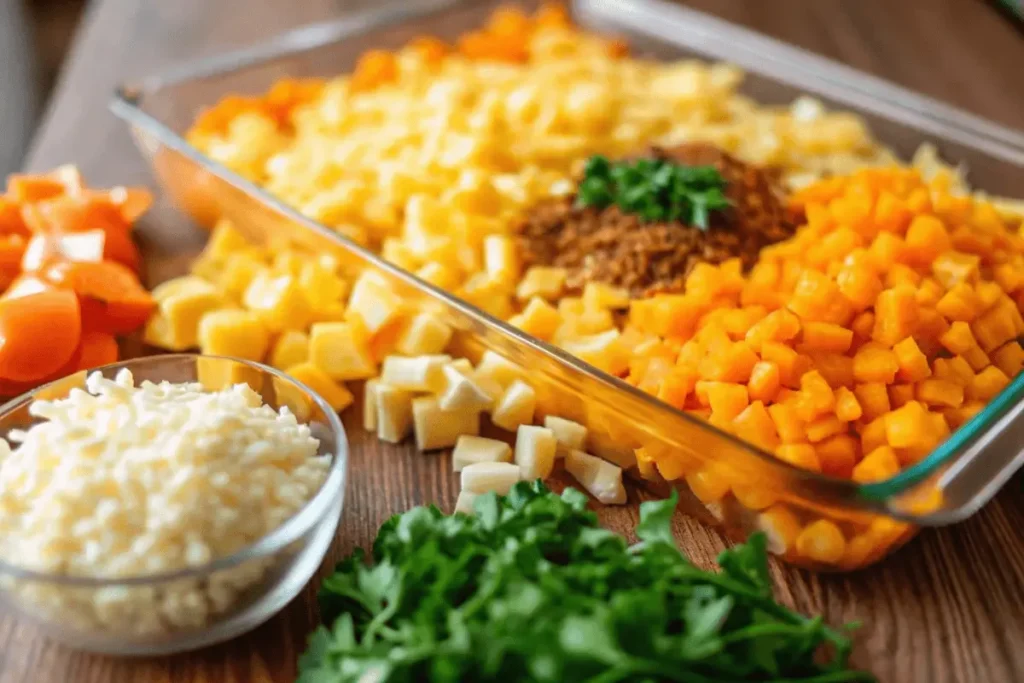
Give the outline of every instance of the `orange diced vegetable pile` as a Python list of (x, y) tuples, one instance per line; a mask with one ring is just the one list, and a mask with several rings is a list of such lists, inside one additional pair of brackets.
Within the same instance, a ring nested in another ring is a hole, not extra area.
[(915, 169), (868, 169), (815, 183), (792, 196), (793, 207), (806, 217), (794, 238), (764, 249), (752, 271), (744, 277), (737, 262), (696, 266), (687, 280), (685, 293), (634, 301), (623, 338), (635, 348), (627, 380), (677, 407), (700, 416), (799, 467), (864, 482), (883, 480), (923, 458), (954, 430), (972, 417), (1024, 367), (1024, 353), (1017, 338), (1024, 332), (1024, 238), (1008, 229), (990, 203), (947, 192), (940, 181), (926, 182)]
[(140, 256), (130, 236), (132, 224), (151, 204), (151, 196), (144, 190), (120, 187), (105, 191), (88, 190), (76, 168), (66, 166), (44, 175), (10, 175), (5, 193), (0, 194), (0, 334), (0, 395), (11, 396), (75, 371), (114, 362), (118, 357), (117, 335), (131, 333), (145, 323), (155, 305), (139, 280)]

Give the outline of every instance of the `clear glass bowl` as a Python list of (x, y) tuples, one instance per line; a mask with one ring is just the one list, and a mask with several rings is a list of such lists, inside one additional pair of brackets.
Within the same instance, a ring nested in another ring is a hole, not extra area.
[[(112, 379), (123, 368), (131, 370), (137, 383), (144, 381), (199, 382), (212, 391), (245, 381), (275, 410), (287, 405), (302, 423), (308, 424), (320, 443), (319, 454), (332, 458), (328, 473), (320, 490), (299, 511), (278, 528), (242, 550), (199, 567), (166, 573), (112, 579), (73, 577), (34, 572), (0, 560), (0, 607), (36, 624), (46, 636), (75, 648), (114, 655), (155, 655), (192, 650), (235, 637), (258, 626), (280, 610), (304, 588), (319, 567), (335, 535), (343, 505), (348, 449), (346, 435), (339, 419), (322, 398), (284, 374), (260, 364), (227, 358), (183, 354), (147, 357), (109, 365), (94, 371)], [(84, 387), (85, 371), (38, 388), (0, 407), (0, 436), (37, 422), (27, 409), (35, 399), (62, 399), (74, 388)]]

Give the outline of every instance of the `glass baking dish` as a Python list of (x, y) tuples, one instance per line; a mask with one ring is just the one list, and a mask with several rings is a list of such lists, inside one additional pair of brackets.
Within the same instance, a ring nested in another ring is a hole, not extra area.
[[(637, 389), (423, 281), (297, 211), (198, 152), (183, 137), (199, 112), (228, 94), (257, 94), (284, 77), (328, 77), (350, 70), (359, 54), (370, 48), (393, 49), (422, 33), (449, 39), (480, 24), (499, 3), (434, 0), (407, 0), (336, 21), (297, 29), (260, 46), (193, 63), (118, 91), (112, 110), (128, 122), (139, 146), (169, 196), (201, 225), (209, 226), (223, 216), (254, 240), (284, 239), (316, 251), (333, 251), (352, 272), (372, 270), (412, 306), (432, 311), (455, 328), (454, 349), (474, 359), (490, 349), (527, 368), (538, 395), (538, 410), (583, 422), (590, 430), (592, 451), (625, 467), (654, 491), (681, 490), (686, 511), (718, 524), (736, 538), (759, 529), (768, 532), (771, 550), (786, 560), (812, 568), (851, 570), (873, 563), (906, 541), (921, 526), (943, 525), (962, 520), (977, 511), (1024, 462), (1023, 374), (927, 458), (886, 481), (862, 485), (797, 469)], [(995, 195), (1010, 196), (1024, 186), (1024, 135), (811, 54), (690, 9), (653, 0), (575, 0), (570, 9), (581, 27), (625, 36), (636, 54), (657, 58), (726, 60), (748, 70), (742, 92), (766, 103), (786, 104), (801, 94), (812, 94), (828, 105), (862, 114), (878, 139), (906, 159), (924, 142), (935, 143), (942, 158), (968, 168), (973, 186)]]

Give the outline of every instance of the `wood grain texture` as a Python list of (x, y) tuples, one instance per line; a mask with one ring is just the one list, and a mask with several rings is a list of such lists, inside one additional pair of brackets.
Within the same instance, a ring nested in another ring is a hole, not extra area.
[[(926, 532), (878, 566), (850, 575), (815, 575), (774, 564), (779, 597), (806, 612), (821, 613), (833, 625), (855, 620), (865, 623), (857, 636), (856, 662), (886, 682), (999, 683), (1024, 680), (1024, 595), (1024, 504), (1019, 476), (981, 514), (953, 528)], [(294, 25), (335, 16), (356, 3), (327, 0), (272, 2), (185, 0), (161, 3), (150, 0), (93, 0), (29, 158), (28, 167), (39, 170), (69, 161), (79, 164), (91, 182), (103, 185), (152, 182), (121, 123), (106, 112), (107, 100), (117, 82), (151, 73), (183, 60), (257, 40)], [(1024, 61), (1024, 41), (1016, 30), (985, 3), (962, 0), (817, 0), (693, 0), (690, 4), (1019, 128), (1024, 128), (1024, 97), (1020, 69)], [(248, 636), (194, 654), (145, 660), (119, 660), (75, 653), (43, 640), (33, 629), (0, 614), (0, 683), (43, 682), (263, 683), (292, 681), (296, 658), (315, 619), (311, 589), (276, 617)], [(333, 557), (370, 542), (379, 524), (390, 514), (420, 503), (436, 502), (450, 510), (457, 488), (444, 456), (424, 456), (366, 438), (352, 413), (347, 415), (352, 451), (346, 505)], [(139, 228), (153, 283), (181, 272), (202, 237), (168, 207), (160, 203)], [(725, 542), (715, 531), (682, 517), (676, 523), (677, 537), (698, 564), (709, 566)], [(600, 511), (603, 523), (624, 531), (636, 523), (636, 505)]]

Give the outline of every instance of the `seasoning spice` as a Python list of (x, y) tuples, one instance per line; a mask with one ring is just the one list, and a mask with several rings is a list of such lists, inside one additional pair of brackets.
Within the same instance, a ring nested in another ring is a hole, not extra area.
[(643, 217), (623, 212), (615, 203), (603, 207), (581, 206), (576, 196), (544, 202), (535, 207), (518, 228), (519, 249), (525, 265), (552, 265), (567, 269), (566, 290), (579, 293), (587, 282), (598, 281), (625, 288), (634, 296), (649, 296), (658, 292), (681, 290), (688, 272), (699, 262), (719, 263), (738, 256), (746, 269), (752, 266), (761, 248), (789, 237), (795, 231), (770, 173), (744, 163), (708, 144), (690, 143), (669, 149), (652, 149), (647, 157), (693, 167), (712, 166), (726, 182), (724, 193), (730, 206), (707, 215), (707, 230), (679, 221), (646, 221)]

